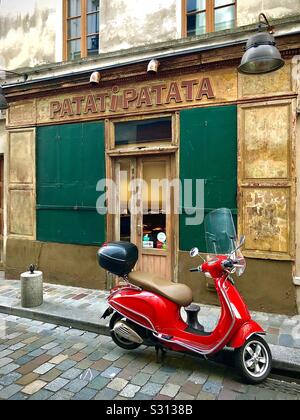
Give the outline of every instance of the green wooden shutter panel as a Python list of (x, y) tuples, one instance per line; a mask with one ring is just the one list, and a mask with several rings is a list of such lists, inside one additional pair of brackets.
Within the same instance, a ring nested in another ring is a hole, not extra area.
[[(181, 135), (180, 158), (180, 174), (181, 180), (188, 179), (205, 179), (205, 214), (214, 209), (225, 207), (231, 209), (237, 219), (237, 106), (225, 106), (223, 107), (213, 107), (181, 111), (180, 117)], [(180, 249), (186, 251), (195, 246), (199, 247), (201, 251), (206, 252), (204, 229), (203, 224), (199, 226), (186, 226), (186, 215), (183, 209), (183, 213), (180, 217)], [(196, 201), (194, 196), (194, 206)]]
[(70, 124), (38, 128), (37, 140), (37, 237), (39, 241), (89, 245), (99, 245), (105, 241), (105, 232), (106, 218), (98, 214), (96, 210), (96, 204), (99, 194), (96, 190), (96, 186), (99, 180), (105, 178), (104, 124), (100, 122), (79, 124)]

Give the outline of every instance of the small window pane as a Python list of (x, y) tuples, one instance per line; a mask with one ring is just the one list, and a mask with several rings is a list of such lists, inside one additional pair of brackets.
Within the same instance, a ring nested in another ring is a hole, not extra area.
[(87, 12), (89, 13), (99, 11), (100, 7), (100, 1), (98, 0), (88, 0), (87, 3)]
[(187, 5), (187, 12), (190, 13), (199, 11), (203, 11), (206, 10), (206, 0), (188, 0)]
[[(142, 190), (143, 204), (143, 249), (157, 249), (162, 251), (167, 249), (167, 244), (166, 225), (166, 211), (167, 207), (166, 202), (167, 198), (165, 192), (159, 184), (163, 185), (163, 181), (167, 179), (166, 161), (150, 161), (143, 163), (143, 179), (148, 188)], [(154, 184), (153, 181), (157, 181)]]
[(80, 16), (81, 14), (81, 0), (69, 0), (68, 3), (68, 17), (73, 17)]
[(235, 27), (235, 6), (230, 6), (228, 7), (227, 7), (215, 10), (215, 31), (230, 29)]
[(120, 170), (123, 174), (122, 181), (120, 185), (119, 197), (120, 199), (120, 237), (121, 241), (131, 242), (131, 196), (132, 194), (130, 188), (130, 184), (131, 176), (130, 169), (131, 167), (130, 160), (122, 160), (120, 164)]
[(73, 19), (68, 21), (68, 37), (69, 39), (76, 38), (80, 38), (81, 36), (81, 18), (77, 18), (79, 19)]
[(87, 39), (87, 47), (88, 55), (100, 54), (99, 53), (99, 35), (92, 35), (94, 36), (89, 36)]
[(124, 145), (140, 143), (166, 141), (172, 141), (172, 122), (171, 118), (162, 118), (158, 119), (141, 121), (137, 121), (121, 123), (117, 123), (115, 127), (116, 145)]
[(206, 13), (199, 13), (201, 14), (192, 15), (188, 16), (187, 23), (187, 31), (189, 36), (202, 35), (206, 33)]
[(99, 15), (100, 14), (96, 13), (87, 16), (87, 33), (90, 34), (98, 33), (99, 31)]
[(234, 0), (230, 1), (232, 0), (215, 0), (215, 8), (224, 6), (234, 3)]
[(81, 40), (79, 39), (79, 40), (68, 41), (68, 59), (71, 60), (77, 59), (81, 57)]

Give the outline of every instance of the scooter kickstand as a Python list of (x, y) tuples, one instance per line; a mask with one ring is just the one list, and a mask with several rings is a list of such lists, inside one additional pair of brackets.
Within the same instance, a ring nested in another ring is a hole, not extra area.
[[(156, 363), (159, 364), (164, 362), (167, 352), (160, 346), (156, 346), (155, 348), (156, 352)], [(162, 355), (161, 358), (161, 363), (160, 360), (159, 356), (160, 350)]]
[(163, 348), (161, 348), (162, 358), (162, 363), (164, 363), (167, 353)]

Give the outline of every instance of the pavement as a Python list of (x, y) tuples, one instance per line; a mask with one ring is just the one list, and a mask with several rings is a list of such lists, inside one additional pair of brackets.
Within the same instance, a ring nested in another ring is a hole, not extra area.
[[(161, 400), (179, 401), (183, 410), (192, 406), (186, 401), (201, 400), (300, 400), (300, 385), (271, 377), (259, 386), (248, 386), (243, 383), (234, 369), (227, 365), (221, 365), (211, 361), (206, 361), (194, 356), (169, 352), (163, 363), (156, 363), (155, 354), (152, 348), (142, 347), (130, 352), (116, 347), (110, 337), (76, 329), (0, 313), (0, 400), (103, 400), (108, 408), (119, 408), (128, 406), (117, 402), (135, 400), (132, 406), (139, 410), (139, 417), (144, 417), (144, 407), (137, 401), (152, 400), (148, 410), (161, 410)], [(194, 409), (196, 415), (197, 405)]]
[[(106, 299), (108, 292), (48, 284), (44, 284), (44, 302), (41, 307), (33, 309), (25, 309), (21, 307), (20, 298), (20, 281), (6, 280), (0, 277), (0, 313), (24, 319), (29, 319), (39, 322), (54, 325), (105, 336), (109, 335), (108, 322), (101, 319), (102, 315), (107, 307)], [(300, 373), (300, 316), (291, 317), (257, 312), (252, 312), (253, 317), (267, 332), (267, 340), (270, 345), (274, 360), (274, 369)], [(199, 320), (204, 326), (206, 331), (212, 331), (220, 316), (220, 308), (202, 305)]]

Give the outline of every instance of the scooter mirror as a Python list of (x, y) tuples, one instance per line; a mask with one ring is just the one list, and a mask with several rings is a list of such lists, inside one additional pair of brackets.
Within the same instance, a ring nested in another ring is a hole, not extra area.
[(199, 254), (199, 249), (197, 248), (193, 248), (190, 252), (191, 259), (192, 258), (194, 258), (198, 256)]

